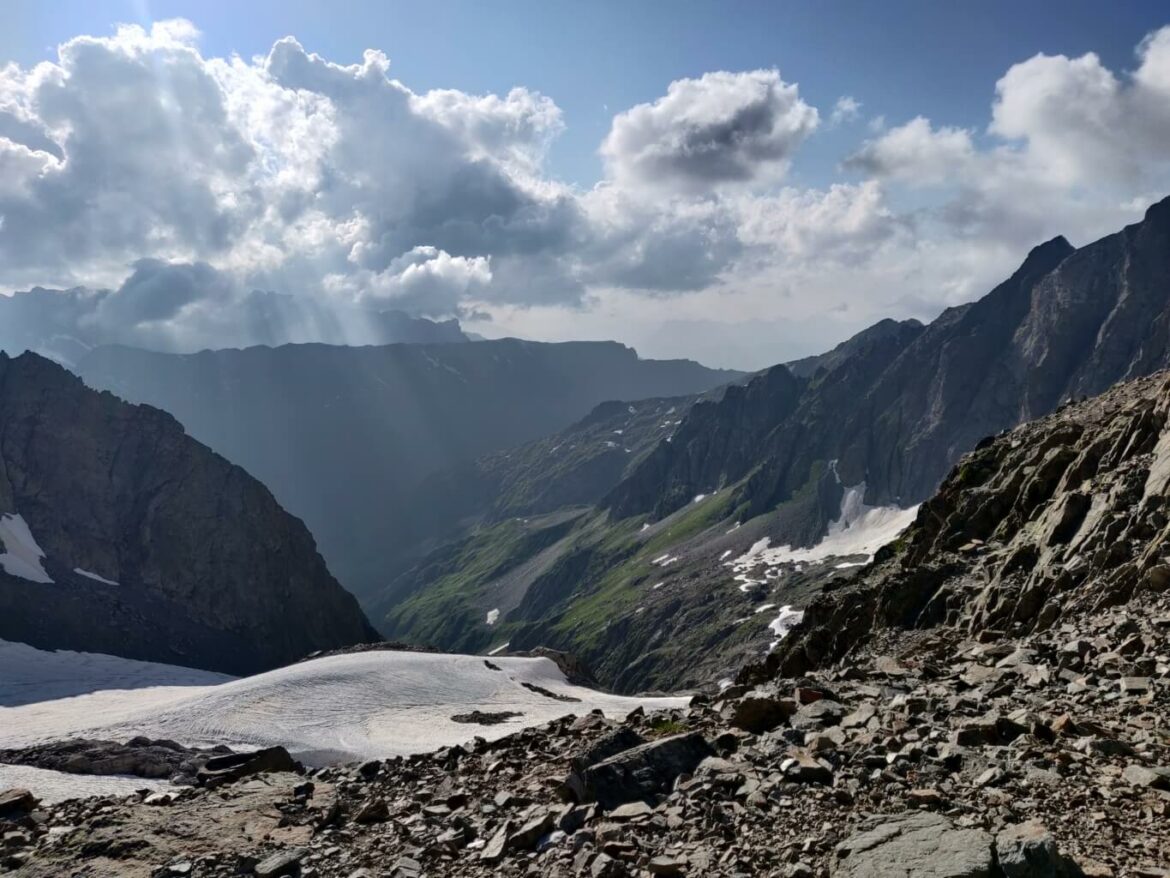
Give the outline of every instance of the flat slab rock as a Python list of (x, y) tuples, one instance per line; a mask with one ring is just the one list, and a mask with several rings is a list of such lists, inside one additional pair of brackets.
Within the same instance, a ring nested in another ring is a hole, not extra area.
[(993, 878), (999, 874), (995, 864), (992, 836), (981, 830), (955, 827), (946, 817), (928, 812), (873, 817), (860, 825), (857, 832), (836, 848), (837, 858), (830, 871), (833, 878), (873, 878), (877, 876), (897, 876), (901, 878)]
[(700, 733), (690, 732), (661, 739), (634, 747), (587, 768), (584, 773), (584, 786), (587, 797), (596, 801), (606, 809), (637, 800), (650, 801), (669, 790), (674, 781), (680, 774), (693, 772), (703, 759), (713, 754), (713, 750)]

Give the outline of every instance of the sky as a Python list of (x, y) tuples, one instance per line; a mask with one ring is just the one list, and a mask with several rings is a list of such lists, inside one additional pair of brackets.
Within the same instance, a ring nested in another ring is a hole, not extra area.
[(0, 289), (107, 287), (110, 296), (72, 301), (69, 319), (129, 343), (177, 350), (248, 342), (228, 326), (255, 320), (256, 291), (286, 294), (338, 314), (392, 308), (435, 318), (454, 316), (475, 333), (545, 339), (614, 338), (654, 357), (688, 356), (716, 365), (756, 368), (822, 350), (883, 317), (924, 319), (984, 293), (1016, 267), (1031, 247), (1060, 233), (1078, 246), (1140, 219), (1149, 203), (1170, 194), (1170, 29), (1170, 14), (1161, 3), (915, 3), (318, 2), (68, 2), (0, 5)]

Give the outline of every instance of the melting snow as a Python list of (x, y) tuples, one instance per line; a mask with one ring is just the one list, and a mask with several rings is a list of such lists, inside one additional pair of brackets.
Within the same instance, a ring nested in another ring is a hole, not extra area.
[(820, 561), (836, 556), (865, 555), (870, 561), (877, 549), (895, 539), (916, 518), (917, 506), (906, 509), (894, 507), (871, 507), (864, 504), (865, 482), (844, 490), (839, 517), (830, 524), (826, 535), (816, 546), (797, 550), (787, 545), (769, 549), (770, 539), (766, 537), (753, 544), (747, 553), (733, 560), (730, 565), (736, 572), (745, 573), (762, 564), (771, 566), (783, 563)]
[(124, 776), (93, 776), (73, 774), (25, 766), (0, 764), (0, 789), (19, 788), (32, 790), (37, 797), (49, 805), (69, 799), (99, 796), (126, 796), (143, 789), (156, 790), (177, 789), (165, 780), (155, 780)]
[(486, 617), (486, 624), (490, 626), (494, 625), (498, 620), (500, 615), (500, 611), (497, 607), (487, 612)]
[(722, 561), (732, 554), (732, 550), (726, 550), (720, 557), (720, 561)]
[(693, 499), (692, 503), (698, 503), (705, 499), (709, 495), (701, 493), (696, 495)]
[(510, 640), (497, 647), (487, 653), (488, 656), (494, 656), (498, 655), (508, 649), (510, 645)]
[(762, 605), (755, 610), (755, 614), (758, 614), (773, 609), (777, 606), (775, 603), (767, 603)]
[(45, 554), (36, 542), (25, 520), (18, 514), (4, 514), (0, 519), (0, 538), (6, 551), (0, 557), (0, 565), (8, 574), (38, 583), (49, 584), (54, 582), (44, 570), (42, 563)]
[[(542, 658), (499, 657), (490, 669), (482, 656), (383, 651), (327, 656), (251, 677), (209, 685), (167, 686), (167, 678), (224, 677), (185, 669), (77, 653), (44, 653), (14, 644), (1, 645), (45, 658), (44, 663), (1, 661), (0, 693), (44, 688), (43, 699), (34, 703), (0, 699), (0, 715), (0, 748), (15, 748), (74, 736), (123, 740), (139, 734), (204, 746), (219, 743), (246, 749), (280, 744), (311, 765), (422, 752), (469, 741), (473, 735), (496, 739), (523, 726), (540, 725), (570, 713), (581, 715), (598, 708), (611, 717), (622, 717), (640, 705), (648, 710), (684, 707), (686, 698), (634, 698), (611, 695), (570, 684), (552, 661)], [(453, 722), (450, 716), (476, 709), (487, 711), (515, 710), (523, 715), (517, 722), (490, 727), (471, 727)], [(68, 697), (55, 696), (45, 668), (70, 671)], [(524, 687), (524, 682), (579, 701), (558, 701)], [(146, 677), (141, 689), (124, 686), (126, 675)]]
[(107, 585), (118, 586), (120, 583), (105, 578), (97, 574), (78, 568), (74, 568), (74, 573)]
[(775, 649), (778, 644), (787, 636), (789, 632), (803, 620), (804, 610), (796, 610), (788, 605), (784, 605), (777, 616), (768, 626), (777, 637), (769, 646), (769, 652)]

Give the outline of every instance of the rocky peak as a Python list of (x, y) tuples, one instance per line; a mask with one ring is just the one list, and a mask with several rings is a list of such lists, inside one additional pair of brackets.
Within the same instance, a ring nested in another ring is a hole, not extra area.
[(304, 524), (281, 509), (267, 489), (245, 472), (190, 438), (174, 418), (156, 408), (126, 404), (111, 394), (92, 391), (65, 369), (33, 353), (10, 358), (0, 353), (0, 532), (5, 548), (0, 571), (0, 637), (47, 648), (96, 652), (235, 673), (248, 673), (291, 662), (315, 650), (378, 639), (352, 597), (331, 576)]

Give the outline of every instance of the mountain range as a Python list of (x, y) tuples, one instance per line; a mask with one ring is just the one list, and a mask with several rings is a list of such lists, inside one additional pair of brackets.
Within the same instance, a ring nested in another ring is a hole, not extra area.
[[(767, 650), (780, 607), (798, 607), (850, 564), (867, 560), (862, 531), (913, 518), (912, 507), (930, 497), (956, 461), (982, 439), (1117, 383), (1170, 366), (1170, 204), (1154, 204), (1141, 222), (1077, 250), (1060, 236), (1033, 249), (1014, 274), (978, 301), (947, 310), (931, 323), (884, 320), (822, 356), (774, 367), (709, 399), (693, 402), (668, 435), (660, 438), (592, 504), (565, 506), (554, 496), (526, 507), (524, 520), (480, 520), (391, 585), (389, 602), (373, 608), (374, 623), (391, 636), (459, 649), (554, 647), (580, 655), (604, 683), (628, 690), (696, 685), (732, 671), (747, 657)], [(835, 531), (861, 534), (833, 565), (809, 550)], [(519, 483), (542, 482), (540, 470), (505, 479), (495, 490), (508, 496)]]
[[(457, 522), (445, 519), (423, 485), (428, 477), (566, 427), (606, 400), (695, 394), (743, 377), (741, 373), (709, 369), (693, 362), (641, 360), (633, 350), (615, 343), (581, 342), (546, 344), (509, 339), (459, 344), (409, 344), (357, 347), (312, 344), (211, 351), (185, 355), (151, 352), (123, 346), (102, 346), (85, 355), (74, 367), (90, 386), (170, 411), (192, 435), (263, 481), (284, 507), (307, 522), (337, 578), (363, 600), (380, 592), (393, 575), (417, 560), (432, 534), (442, 535)], [(469, 493), (484, 490), (474, 479), (465, 486)]]

